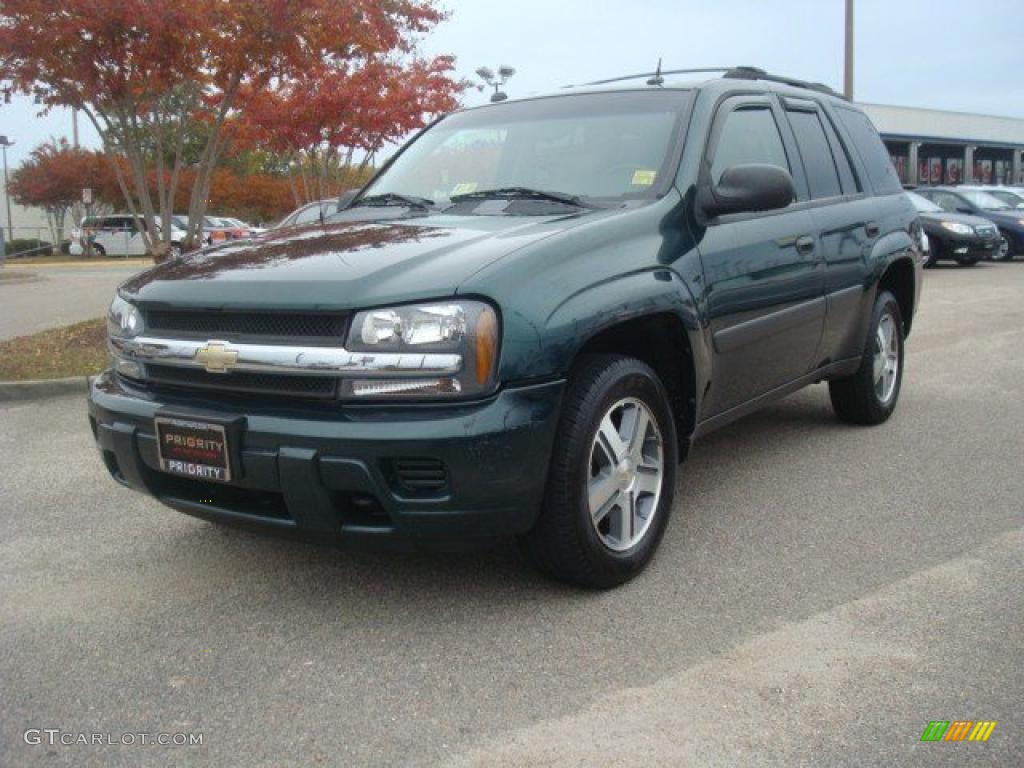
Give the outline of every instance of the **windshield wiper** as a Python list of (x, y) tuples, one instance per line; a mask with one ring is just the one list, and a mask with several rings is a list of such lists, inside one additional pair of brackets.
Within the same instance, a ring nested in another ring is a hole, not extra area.
[(554, 191), (542, 190), (516, 186), (476, 191), (452, 196), (451, 201), (455, 203), (465, 200), (482, 199), (524, 199), (547, 200), (583, 208), (596, 209), (602, 207), (575, 195)]
[(434, 207), (434, 201), (430, 199), (398, 193), (384, 193), (361, 197), (348, 206), (349, 209), (364, 206), (400, 206), (426, 210)]

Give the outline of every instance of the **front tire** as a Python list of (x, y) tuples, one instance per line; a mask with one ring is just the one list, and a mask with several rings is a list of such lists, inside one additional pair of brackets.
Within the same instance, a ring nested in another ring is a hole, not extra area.
[(858, 371), (851, 376), (829, 382), (830, 396), (834, 411), (840, 420), (853, 424), (876, 425), (886, 421), (894, 411), (900, 392), (904, 367), (904, 327), (898, 302), (892, 293), (883, 289), (876, 298), (869, 332)]
[(1005, 261), (1012, 261), (1014, 257), (1011, 242), (1007, 235), (1001, 232), (1000, 235), (1000, 242), (998, 252), (994, 260)]
[(672, 509), (678, 453), (676, 431), (667, 394), (655, 371), (637, 359), (615, 355), (586, 356), (575, 368), (566, 392), (542, 510), (534, 528), (519, 539), (525, 552), (538, 568), (553, 578), (580, 586), (606, 589), (620, 585), (638, 575), (651, 560), (664, 532)]

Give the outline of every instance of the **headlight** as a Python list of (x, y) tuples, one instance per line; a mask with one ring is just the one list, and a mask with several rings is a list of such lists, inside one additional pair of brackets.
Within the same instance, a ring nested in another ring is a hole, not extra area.
[[(350, 352), (408, 354), (410, 362), (424, 361), (422, 373), (389, 376), (387, 371), (374, 378), (351, 378), (343, 382), (343, 396), (354, 399), (374, 399), (459, 398), (485, 394), (494, 389), (498, 354), (498, 320), (494, 308), (482, 301), (454, 301), (376, 309), (358, 312), (353, 319), (346, 346)], [(431, 354), (448, 355), (457, 354), (461, 359), (461, 367), (456, 374), (434, 375), (429, 372)]]
[(1018, 224), (1022, 226), (1024, 226), (1024, 218), (1020, 219), (1018, 219)]
[(108, 335), (112, 337), (130, 338), (140, 335), (144, 329), (142, 315), (136, 307), (117, 295), (112, 302), (108, 311), (107, 320), (107, 327)]
[(969, 235), (974, 233), (974, 229), (970, 226), (965, 224), (954, 222), (944, 221), (940, 224), (943, 228), (954, 233), (962, 235)]

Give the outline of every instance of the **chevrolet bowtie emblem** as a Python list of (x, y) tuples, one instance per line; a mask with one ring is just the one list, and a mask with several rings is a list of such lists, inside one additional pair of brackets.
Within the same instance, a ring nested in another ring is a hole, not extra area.
[(238, 361), (238, 351), (228, 348), (227, 342), (209, 341), (207, 345), (195, 351), (194, 360), (204, 365), (207, 372), (214, 373), (227, 373), (231, 367)]

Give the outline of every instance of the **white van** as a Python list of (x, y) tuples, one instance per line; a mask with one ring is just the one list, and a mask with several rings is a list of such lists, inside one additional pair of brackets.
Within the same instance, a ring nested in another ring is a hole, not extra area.
[[(99, 256), (146, 256), (144, 240), (134, 217), (127, 214), (114, 215), (85, 217), (78, 232), (73, 233), (71, 253), (77, 255), (87, 251), (90, 241), (94, 255)], [(174, 257), (181, 254), (181, 244), (187, 234), (172, 223), (170, 256)]]

